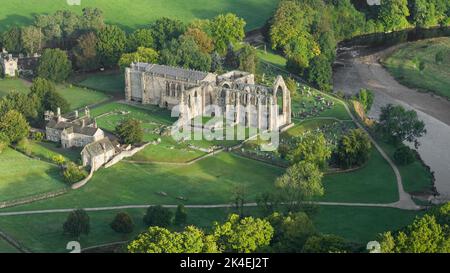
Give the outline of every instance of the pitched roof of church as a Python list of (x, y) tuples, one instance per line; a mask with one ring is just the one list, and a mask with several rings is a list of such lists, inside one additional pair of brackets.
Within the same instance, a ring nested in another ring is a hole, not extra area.
[(97, 156), (116, 149), (108, 137), (105, 137), (105, 138), (89, 144), (84, 147), (81, 153), (87, 153), (91, 156)]
[(174, 77), (196, 81), (200, 81), (205, 79), (209, 74), (205, 72), (193, 70), (186, 69), (182, 68), (156, 64), (138, 63), (136, 65), (138, 68), (145, 69), (146, 72), (154, 73), (160, 75), (165, 75), (169, 76)]

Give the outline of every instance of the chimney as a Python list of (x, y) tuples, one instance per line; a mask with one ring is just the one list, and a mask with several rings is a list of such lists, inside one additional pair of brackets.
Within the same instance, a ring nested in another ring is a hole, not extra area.
[(60, 117), (61, 115), (61, 110), (58, 106), (57, 111), (57, 117)]
[(75, 118), (78, 118), (79, 116), (78, 110), (75, 110)]

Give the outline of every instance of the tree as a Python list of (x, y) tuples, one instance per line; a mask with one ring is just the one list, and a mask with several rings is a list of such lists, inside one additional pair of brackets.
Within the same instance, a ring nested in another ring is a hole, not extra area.
[(119, 67), (123, 69), (130, 66), (133, 62), (155, 63), (159, 62), (158, 61), (158, 54), (154, 49), (150, 48), (139, 47), (136, 52), (123, 54), (119, 60)]
[(413, 22), (416, 26), (421, 27), (427, 27), (436, 26), (438, 23), (438, 18), (436, 12), (436, 8), (435, 4), (433, 0), (413, 0), (412, 3), (412, 8), (411, 13)]
[(186, 32), (186, 27), (184, 23), (178, 20), (174, 20), (164, 17), (157, 20), (149, 27), (152, 32), (155, 46), (158, 51), (164, 48), (166, 44), (174, 39), (178, 39), (182, 34)]
[(118, 233), (127, 234), (132, 232), (134, 228), (134, 224), (133, 220), (129, 214), (125, 212), (119, 212), (111, 223), (110, 226), (114, 231)]
[(216, 239), (219, 251), (224, 252), (229, 252), (248, 253), (253, 252), (261, 248), (269, 245), (274, 233), (274, 229), (267, 220), (259, 219), (251, 217), (240, 218), (237, 214), (231, 214), (225, 223), (221, 224), (217, 223), (214, 224), (214, 228), (213, 235)]
[(344, 135), (339, 141), (337, 151), (337, 155), (338, 163), (341, 167), (346, 169), (357, 166), (361, 166), (367, 162), (370, 156), (372, 145), (369, 137), (365, 131), (361, 129), (353, 129)]
[(418, 119), (417, 113), (413, 110), (407, 111), (401, 106), (394, 106), (390, 104), (386, 106), (381, 108), (381, 112), (379, 122), (377, 126), (377, 130), (383, 134), (387, 138), (392, 142), (397, 145), (404, 141), (413, 142), (417, 148), (420, 144), (418, 140), (421, 137), (426, 134), (426, 131), (424, 122)]
[(63, 172), (64, 181), (70, 185), (79, 182), (85, 178), (86, 178), (88, 174), (85, 170), (78, 168), (80, 167), (75, 164), (76, 163), (70, 162), (65, 166), (65, 168)]
[(186, 224), (187, 220), (187, 213), (185, 207), (182, 205), (178, 205), (175, 213), (174, 224), (177, 225), (181, 226)]
[(22, 51), (21, 34), (21, 29), (17, 27), (12, 27), (2, 33), (1, 41), (3, 48), (7, 49), (9, 52), (14, 53), (18, 53)]
[(161, 54), (160, 61), (161, 63), (172, 66), (177, 66), (182, 67), (188, 69), (193, 69), (203, 71), (209, 71), (211, 66), (211, 56), (202, 52), (192, 37), (183, 36), (178, 40), (173, 40), (159, 53)]
[(436, 220), (435, 216), (427, 214), (420, 218), (416, 218), (412, 224), (408, 226), (402, 231), (396, 233), (388, 232), (382, 234), (380, 242), (381, 246), (381, 251), (384, 253), (446, 253), (450, 252), (450, 237), (448, 231), (448, 226), (441, 226)]
[(407, 165), (411, 164), (415, 161), (416, 157), (416, 155), (414, 151), (405, 145), (400, 146), (402, 147), (397, 148), (395, 152), (394, 153), (393, 157), (395, 161), (398, 165)]
[(270, 38), (273, 49), (278, 49), (283, 51), (289, 62), (289, 68), (292, 70), (302, 69), (309, 66), (309, 61), (315, 56), (320, 55), (320, 48), (312, 35), (311, 36), (310, 28), (313, 21), (312, 19), (314, 12), (312, 8), (305, 3), (301, 3), (298, 1), (281, 1), (272, 21), (272, 24), (270, 30)]
[(320, 55), (313, 57), (310, 62), (306, 74), (306, 78), (309, 83), (315, 85), (320, 89), (326, 91), (332, 91), (332, 70), (331, 63), (325, 55), (321, 54)]
[(152, 31), (149, 29), (138, 29), (135, 31), (128, 37), (127, 46), (128, 51), (131, 52), (137, 51), (139, 47), (148, 48), (154, 48), (155, 44)]
[(38, 114), (37, 111), (37, 100), (27, 94), (22, 93), (15, 91), (13, 91), (1, 99), (0, 104), (0, 115), (4, 115), (7, 111), (12, 110), (16, 110), (22, 114), (26, 119), (32, 119), (36, 118)]
[(123, 143), (130, 144), (134, 144), (141, 143), (143, 140), (143, 136), (144, 134), (141, 123), (138, 119), (129, 118), (122, 121), (116, 126), (115, 131)]
[(19, 112), (15, 110), (10, 110), (4, 115), (0, 116), (0, 133), (4, 142), (6, 139), (8, 143), (16, 143), (22, 139), (28, 136), (29, 132), (29, 126), (26, 120), (23, 115)]
[(117, 64), (120, 57), (125, 50), (127, 40), (125, 32), (117, 26), (113, 25), (108, 25), (101, 29), (97, 34), (97, 52), (99, 56), (101, 62), (104, 66), (111, 67)]
[(90, 231), (90, 219), (86, 211), (82, 209), (72, 211), (69, 215), (65, 223), (63, 225), (63, 229), (64, 233), (78, 238), (83, 234), (88, 235)]
[(372, 91), (367, 89), (361, 89), (358, 94), (357, 96), (357, 100), (361, 103), (364, 108), (365, 113), (369, 112), (373, 104), (374, 99), (374, 95)]
[(304, 245), (308, 238), (317, 234), (316, 228), (311, 220), (305, 212), (298, 212), (296, 213), (289, 213), (286, 217), (278, 213), (275, 213), (268, 217), (268, 220), (275, 229), (275, 233), (271, 244), (272, 248), (272, 251), (279, 253), (297, 253), (301, 252)]
[(302, 161), (306, 161), (312, 163), (316, 165), (320, 168), (325, 168), (327, 164), (327, 160), (331, 157), (331, 149), (324, 135), (321, 133), (317, 134), (309, 133), (304, 135), (301, 139), (297, 144), (296, 148), (291, 151), (288, 155), (288, 159), (294, 164)]
[(223, 55), (226, 53), (227, 48), (229, 44), (236, 44), (242, 41), (245, 36), (245, 31), (244, 29), (246, 24), (245, 20), (231, 13), (224, 14), (219, 15), (212, 20), (209, 27), (211, 36), (214, 43), (215, 50), (220, 54)]
[(408, 0), (381, 0), (381, 3), (379, 15), (379, 19), (384, 25), (386, 31), (394, 31), (403, 29), (409, 26), (409, 23), (407, 19), (410, 15), (408, 7)]
[(243, 48), (241, 48), (238, 54), (239, 68), (240, 70), (249, 72), (254, 74), (256, 71), (259, 60), (256, 49), (250, 45), (249, 44), (245, 44)]
[(208, 34), (202, 30), (198, 28), (188, 28), (188, 29), (184, 35), (184, 36), (191, 37), (195, 41), (199, 48), (203, 53), (209, 54), (213, 52), (214, 48), (214, 46), (212, 38), (208, 36)]
[(303, 251), (301, 252), (308, 253), (344, 253), (352, 251), (352, 247), (346, 242), (344, 238), (334, 235), (323, 234), (325, 235), (315, 235), (308, 238), (303, 247)]
[(32, 54), (36, 53), (41, 50), (42, 47), (42, 43), (43, 35), (39, 28), (38, 28), (34, 26), (26, 26), (28, 27), (23, 27), (21, 30), (21, 44), (23, 48), (28, 54)]
[(39, 63), (37, 69), (37, 73), (38, 77), (39, 77), (51, 80), (55, 82), (62, 82), (66, 80), (70, 74), (72, 70), (72, 66), (67, 56), (66, 52), (59, 49), (45, 49), (42, 55), (39, 60)]
[(301, 207), (303, 202), (317, 196), (322, 196), (324, 193), (324, 189), (322, 183), (323, 174), (316, 165), (307, 161), (301, 161), (288, 168), (285, 173), (276, 179), (275, 186), (280, 189), (281, 189), (283, 198), (285, 199), (290, 211), (296, 210)]
[(285, 79), (286, 86), (290, 92), (292, 98), (297, 95), (297, 83), (293, 78), (289, 77)]
[(42, 78), (38, 77), (33, 80), (33, 84), (30, 88), (30, 97), (36, 101), (36, 107), (38, 114), (38, 116), (42, 116), (43, 112), (47, 110), (51, 111), (56, 112), (59, 107), (62, 113), (64, 113), (70, 110), (70, 106), (68, 102), (60, 94), (56, 92), (55, 84), (49, 80)]
[(88, 31), (97, 31), (104, 28), (105, 26), (103, 13), (100, 9), (96, 8), (83, 8), (82, 13), (82, 21), (83, 29), (87, 30)]
[(199, 229), (192, 226), (187, 226), (183, 232), (171, 232), (165, 228), (157, 227), (149, 227), (147, 232), (140, 234), (137, 238), (128, 245), (128, 251), (131, 253), (207, 253), (217, 253), (218, 251), (214, 236), (206, 235)]
[(149, 226), (153, 226), (166, 227), (171, 225), (172, 224), (172, 220), (173, 214), (170, 210), (161, 206), (150, 206), (147, 210), (147, 211), (143, 219), (144, 223)]
[(93, 70), (99, 68), (99, 58), (97, 54), (97, 35), (93, 32), (89, 32), (79, 37), (77, 41), (77, 45), (73, 49), (73, 53), (75, 61), (76, 66), (84, 71), (88, 71)]
[(59, 107), (62, 113), (67, 113), (70, 109), (70, 105), (64, 97), (59, 93), (55, 91), (50, 91), (46, 93), (42, 102), (42, 104), (45, 110), (49, 110), (55, 112), (56, 112)]

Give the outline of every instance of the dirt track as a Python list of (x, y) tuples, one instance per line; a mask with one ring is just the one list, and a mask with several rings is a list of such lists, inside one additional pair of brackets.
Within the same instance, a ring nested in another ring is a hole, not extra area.
[(422, 144), (418, 150), (426, 164), (430, 166), (435, 173), (437, 190), (445, 198), (450, 200), (450, 101), (427, 93), (421, 93), (400, 84), (380, 65), (379, 60), (394, 49), (392, 48), (372, 54), (365, 55), (362, 49), (350, 49), (342, 54), (337, 60), (345, 66), (337, 68), (334, 74), (334, 87), (336, 91), (342, 91), (347, 94), (355, 94), (362, 88), (367, 88), (375, 91), (375, 100), (373, 108), (369, 115), (375, 118), (379, 116), (381, 106), (385, 105), (389, 103), (396, 104), (401, 104), (407, 108), (416, 110), (420, 118), (426, 123), (427, 135), (420, 140)]

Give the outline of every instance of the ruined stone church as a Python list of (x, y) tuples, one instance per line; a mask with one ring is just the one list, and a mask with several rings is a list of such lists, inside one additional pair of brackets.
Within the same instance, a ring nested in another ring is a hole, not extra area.
[(277, 130), (282, 129), (291, 124), (291, 100), (290, 93), (282, 77), (278, 75), (272, 87), (256, 84), (254, 75), (247, 72), (233, 71), (221, 75), (156, 64), (140, 63), (132, 63), (130, 67), (125, 69), (125, 96), (127, 101), (133, 101), (145, 104), (150, 104), (169, 109), (178, 105), (181, 119), (188, 122), (193, 118), (202, 115), (214, 116), (222, 115), (236, 124), (267, 130)]

